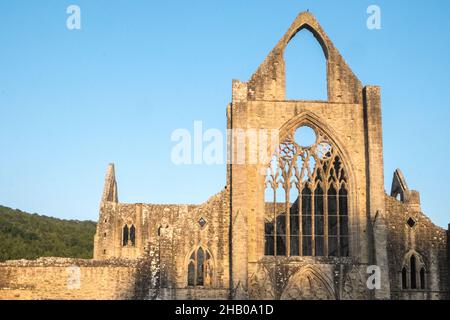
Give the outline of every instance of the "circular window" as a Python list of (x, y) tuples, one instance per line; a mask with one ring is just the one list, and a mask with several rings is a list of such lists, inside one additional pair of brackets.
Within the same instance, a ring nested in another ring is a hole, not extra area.
[(294, 136), (295, 142), (299, 145), (303, 147), (309, 147), (315, 144), (317, 139), (317, 138), (316, 134), (314, 130), (308, 126), (300, 126), (295, 132)]

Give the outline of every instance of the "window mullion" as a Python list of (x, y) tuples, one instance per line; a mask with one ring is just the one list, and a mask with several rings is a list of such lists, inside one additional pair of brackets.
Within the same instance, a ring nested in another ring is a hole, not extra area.
[(303, 200), (303, 194), (302, 190), (303, 190), (301, 182), (297, 182), (299, 183), (298, 187), (298, 191), (299, 197), (298, 196), (299, 201), (298, 203), (299, 217), (299, 255), (302, 256), (303, 256), (303, 232), (302, 228), (303, 224)]
[[(277, 199), (276, 201), (277, 188), (274, 188), (273, 214), (274, 218), (273, 218), (274, 236), (274, 256), (277, 256)], [(276, 186), (278, 183), (277, 181), (277, 183)]]
[(341, 243), (340, 216), (340, 188), (336, 188), (337, 191), (336, 196), (336, 207), (337, 225), (337, 256), (340, 257), (341, 255)]
[(194, 271), (194, 286), (197, 286), (198, 282), (197, 271), (198, 266), (197, 265), (197, 249), (194, 254), (195, 254), (194, 257), (194, 268), (195, 266)]
[(290, 257), (290, 187), (291, 189), (290, 177), (288, 173), (287, 180), (288, 181), (285, 181), (286, 188), (285, 195), (285, 208), (286, 206), (285, 213), (286, 211), (285, 218), (285, 230), (286, 256)]
[(311, 193), (311, 241), (312, 249), (311, 247), (312, 256), (315, 256), (315, 212), (315, 205), (316, 207), (315, 198), (315, 188), (312, 188)]
[(324, 229), (324, 256), (328, 256), (329, 255), (328, 242), (329, 233), (328, 216), (328, 191), (327, 180), (327, 176), (325, 176), (324, 188), (325, 192), (324, 193), (323, 199)]

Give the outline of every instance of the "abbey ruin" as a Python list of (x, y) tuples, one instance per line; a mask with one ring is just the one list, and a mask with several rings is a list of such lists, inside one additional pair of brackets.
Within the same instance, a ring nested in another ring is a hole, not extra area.
[[(200, 205), (127, 204), (119, 202), (114, 166), (110, 165), (107, 171), (94, 245), (93, 260), (55, 258), (43, 258), (33, 261), (10, 261), (0, 264), (0, 299), (343, 299), (448, 299), (450, 287), (449, 232), (433, 224), (422, 212), (419, 193), (410, 189), (399, 169), (394, 173), (391, 192), (387, 195), (384, 189), (384, 179), (380, 87), (361, 84), (312, 14), (305, 12), (300, 14), (247, 83), (235, 80), (232, 84), (232, 100), (226, 109), (228, 129), (278, 130), (280, 140), (276, 148), (264, 148), (268, 161), (230, 163), (227, 167), (227, 180), (224, 189)], [(326, 58), (328, 101), (286, 101), (284, 51), (290, 40), (302, 29), (310, 31), (318, 41)], [(367, 284), (369, 266), (378, 266), (380, 273), (381, 288), (372, 289)], [(234, 158), (237, 154), (238, 143), (232, 137), (228, 143), (228, 156)], [(312, 130), (316, 140), (306, 146), (302, 140), (303, 130)], [(245, 151), (245, 158), (254, 158), (247, 143)]]

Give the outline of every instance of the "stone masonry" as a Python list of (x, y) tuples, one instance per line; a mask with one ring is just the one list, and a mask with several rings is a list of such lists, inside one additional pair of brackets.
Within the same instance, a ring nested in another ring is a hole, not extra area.
[[(224, 189), (201, 205), (124, 204), (119, 202), (114, 164), (108, 166), (94, 245), (94, 256), (92, 260), (44, 258), (34, 261), (10, 261), (0, 264), (0, 299), (448, 299), (450, 285), (449, 248), (448, 231), (434, 225), (421, 210), (419, 192), (409, 189), (400, 170), (395, 171), (390, 195), (384, 191), (384, 179), (380, 87), (362, 85), (311, 13), (302, 12), (259, 67), (248, 82), (232, 81), (232, 100), (227, 109), (227, 128), (233, 130), (228, 142), (227, 180)], [(286, 101), (284, 51), (291, 39), (302, 29), (310, 31), (321, 45), (326, 60), (328, 101)], [(241, 142), (235, 132), (277, 132), (279, 137), (274, 147), (264, 144), (269, 138), (261, 135), (255, 141), (247, 134)], [(295, 132), (306, 126), (316, 134), (316, 144), (304, 146), (294, 140)], [(378, 289), (367, 287), (368, 266), (378, 265), (381, 285)], [(274, 198), (267, 197), (268, 184), (273, 187)], [(313, 159), (314, 165), (305, 165), (305, 159)]]

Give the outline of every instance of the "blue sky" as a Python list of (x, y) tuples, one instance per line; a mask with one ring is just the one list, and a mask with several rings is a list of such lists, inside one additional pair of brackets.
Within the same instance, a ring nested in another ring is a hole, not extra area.
[[(444, 200), (450, 197), (450, 171), (446, 170), (450, 157), (450, 102), (445, 93), (450, 89), (450, 40), (450, 1), (325, 1), (273, 1), (257, 0), (235, 1), (110, 1), (88, 0), (30, 1), (0, 1), (0, 204), (28, 211), (64, 218), (96, 220), (106, 167), (109, 162), (115, 162), (119, 191), (119, 200), (124, 202), (175, 203), (200, 203), (223, 188), (225, 181), (225, 165), (176, 166), (171, 161), (171, 132), (179, 127), (192, 130), (195, 119), (203, 122), (204, 129), (212, 128), (225, 129), (225, 107), (230, 100), (232, 79), (247, 80), (301, 11), (308, 9), (314, 13), (347, 62), (364, 84), (382, 85), (385, 172), (386, 188), (389, 192), (393, 170), (400, 166), (410, 187), (421, 192), (423, 209), (435, 223), (445, 227), (450, 220), (450, 203)], [(324, 83), (312, 67), (324, 63), (316, 44), (306, 46), (310, 39), (305, 35), (305, 51), (299, 53), (299, 64), (311, 72), (313, 76), (297, 84), (308, 94), (319, 95)], [(371, 4), (380, 5), (382, 15), (382, 30), (367, 30), (367, 8)], [(68, 30), (66, 9), (71, 3), (81, 7), (81, 30)]]

